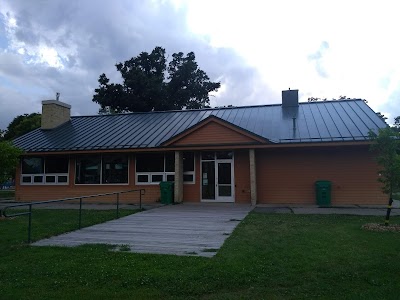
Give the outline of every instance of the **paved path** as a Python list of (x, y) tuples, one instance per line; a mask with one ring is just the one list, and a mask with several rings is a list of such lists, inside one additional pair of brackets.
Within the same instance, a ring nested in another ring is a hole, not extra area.
[(131, 252), (185, 255), (194, 255), (212, 257), (239, 223), (250, 211), (252, 207), (248, 205), (230, 204), (192, 204), (170, 205), (149, 210), (122, 218), (46, 239), (34, 243), (35, 246), (76, 246), (84, 244), (99, 244), (128, 245)]
[[(328, 207), (320, 207), (316, 205), (285, 205), (263, 204), (258, 204), (254, 211), (258, 212), (271, 213), (282, 213), (305, 214), (329, 214), (352, 215), (361, 215), (382, 216), (386, 216), (387, 206), (383, 205), (348, 205)], [(400, 201), (396, 199), (393, 203), (392, 207), (391, 216), (400, 216)]]

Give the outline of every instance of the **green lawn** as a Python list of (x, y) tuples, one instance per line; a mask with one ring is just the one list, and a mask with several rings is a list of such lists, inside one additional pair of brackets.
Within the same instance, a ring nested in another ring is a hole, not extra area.
[[(0, 222), (1, 243), (0, 284), (0, 299), (186, 299), (396, 299), (400, 297), (400, 233), (380, 233), (361, 230), (363, 223), (382, 222), (383, 217), (288, 215), (251, 213), (238, 227), (214, 258), (182, 257), (163, 255), (137, 254), (107, 251), (109, 247), (102, 245), (73, 248), (41, 247), (29, 247), (22, 243), (26, 236), (26, 218), (22, 217)], [(76, 211), (41, 211), (36, 213), (34, 221), (43, 225), (36, 226), (33, 235), (35, 239), (55, 233), (70, 229), (76, 225)], [(115, 212), (93, 211), (85, 213), (86, 222), (96, 222), (100, 219), (113, 216)], [(392, 223), (400, 223), (400, 217), (391, 217)]]
[(15, 191), (13, 190), (0, 190), (0, 201), (3, 198), (14, 198), (15, 196)]

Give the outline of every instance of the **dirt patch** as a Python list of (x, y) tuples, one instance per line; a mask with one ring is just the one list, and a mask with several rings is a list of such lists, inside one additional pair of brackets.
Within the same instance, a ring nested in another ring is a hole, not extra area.
[(387, 226), (383, 225), (384, 224), (373, 223), (369, 223), (364, 225), (363, 224), (362, 229), (363, 229), (371, 231), (382, 232), (396, 232), (400, 233), (400, 226), (399, 224), (395, 224)]

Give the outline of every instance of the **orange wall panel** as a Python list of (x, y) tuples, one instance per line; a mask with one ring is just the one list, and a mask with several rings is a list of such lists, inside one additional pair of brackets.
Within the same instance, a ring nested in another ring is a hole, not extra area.
[(258, 203), (284, 204), (316, 204), (315, 195), (315, 180), (328, 180), (332, 182), (331, 200), (333, 205), (348, 204), (386, 204), (386, 197), (381, 191), (381, 186), (377, 179), (378, 166), (375, 161), (374, 157), (367, 147), (322, 147), (318, 149), (294, 149), (268, 150), (260, 150), (256, 152), (257, 178), (257, 189)]
[(199, 145), (204, 144), (209, 145), (216, 144), (220, 145), (221, 144), (250, 143), (254, 143), (255, 141), (249, 137), (248, 137), (226, 127), (214, 122), (211, 122), (207, 124), (194, 131), (189, 135), (185, 136), (179, 140), (172, 145)]
[[(381, 186), (377, 180), (377, 172), (379, 168), (367, 146), (344, 146), (340, 147), (296, 148), (256, 150), (257, 203), (286, 204), (315, 204), (315, 180), (332, 180), (332, 205), (349, 204), (383, 204), (387, 203), (387, 198), (381, 191)], [(134, 189), (146, 189), (146, 193), (142, 199), (144, 203), (153, 203), (160, 200), (160, 192), (159, 185), (135, 185), (135, 158), (131, 154), (129, 162), (129, 184), (113, 185), (75, 185), (75, 159), (71, 155), (70, 164), (69, 185), (20, 185), (20, 169), (18, 168), (16, 176), (16, 200), (21, 201), (35, 201), (57, 199), (112, 192)], [(234, 157), (235, 202), (240, 203), (250, 203), (250, 185), (249, 154), (248, 150), (235, 150)], [(184, 184), (184, 202), (199, 202), (201, 198), (200, 186), (201, 182), (200, 152), (195, 152), (195, 184)], [(139, 201), (138, 193), (126, 194), (121, 197), (121, 202), (130, 203)], [(115, 196), (100, 198), (92, 201), (104, 202), (115, 201)]]
[(240, 203), (251, 203), (250, 192), (250, 172), (249, 151), (247, 150), (242, 150), (238, 151), (235, 151), (234, 156), (234, 172), (235, 194), (235, 202)]
[(184, 184), (183, 187), (183, 201), (186, 202), (200, 202), (200, 184), (201, 180), (200, 173), (200, 152), (195, 152), (195, 183), (193, 184)]

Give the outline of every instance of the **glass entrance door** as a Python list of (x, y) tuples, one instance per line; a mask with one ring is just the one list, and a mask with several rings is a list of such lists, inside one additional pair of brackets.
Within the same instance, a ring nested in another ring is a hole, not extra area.
[(209, 200), (215, 200), (215, 162), (213, 161), (203, 161), (202, 164), (202, 199)]
[(227, 161), (222, 162), (216, 161), (217, 166), (218, 164), (217, 181), (217, 201), (226, 202), (232, 202), (234, 201), (233, 196), (233, 187), (232, 180), (233, 182), (232, 169), (232, 163), (231, 161), (227, 162)]
[(229, 157), (221, 157), (222, 152), (205, 152), (202, 154), (201, 171), (201, 187), (202, 199), (203, 201), (218, 202), (234, 202), (234, 189), (233, 154), (231, 151)]

